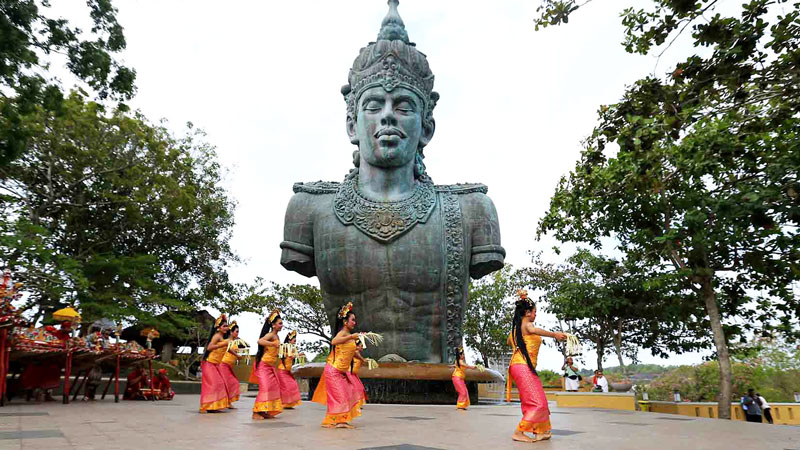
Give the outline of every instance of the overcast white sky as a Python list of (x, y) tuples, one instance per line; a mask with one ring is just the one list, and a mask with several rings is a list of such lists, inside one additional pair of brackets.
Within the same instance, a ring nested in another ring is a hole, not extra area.
[[(138, 94), (131, 104), (152, 120), (166, 118), (177, 132), (187, 120), (204, 129), (230, 173), (226, 183), (232, 197), (238, 202), (233, 247), (245, 262), (230, 271), (234, 281), (247, 282), (258, 276), (279, 282), (316, 283), (279, 266), (284, 211), (295, 181), (341, 180), (350, 168), (353, 148), (345, 133), (345, 105), (339, 90), (359, 49), (375, 39), (387, 7), (384, 0), (207, 1), (195, 0), (115, 0), (128, 44), (121, 60), (136, 69)], [(618, 14), (630, 1), (607, 0), (589, 4), (564, 26), (534, 32), (537, 0), (476, 2), (452, 0), (402, 0), (399, 9), (411, 39), (428, 57), (441, 98), (435, 111), (437, 131), (425, 154), (428, 171), (436, 183), (485, 182), (499, 215), (507, 262), (519, 267), (530, 264), (528, 250), (549, 252), (554, 242), (536, 242), (534, 232), (560, 177), (572, 169), (581, 149), (580, 142), (592, 129), (599, 105), (616, 102), (626, 85), (655, 70), (655, 57), (627, 55), (621, 45), (622, 31)], [(59, 0), (56, 11), (68, 17), (86, 16), (83, 0)], [(539, 368), (559, 370), (562, 360), (552, 345), (541, 350)], [(642, 351), (641, 361), (666, 364), (699, 363), (700, 355), (692, 354), (659, 360)], [(262, 318), (240, 317), (243, 339), (256, 341)], [(684, 52), (673, 48), (659, 64), (658, 73), (666, 72)], [(595, 356), (589, 353), (585, 365), (593, 368)], [(614, 357), (606, 365), (617, 365)]]

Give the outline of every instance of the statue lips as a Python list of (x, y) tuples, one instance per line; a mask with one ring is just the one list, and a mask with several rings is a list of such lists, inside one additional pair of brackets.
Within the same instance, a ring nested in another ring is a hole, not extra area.
[(380, 128), (374, 135), (377, 140), (381, 146), (388, 147), (396, 147), (400, 143), (401, 139), (406, 138), (406, 134), (401, 130), (396, 128)]

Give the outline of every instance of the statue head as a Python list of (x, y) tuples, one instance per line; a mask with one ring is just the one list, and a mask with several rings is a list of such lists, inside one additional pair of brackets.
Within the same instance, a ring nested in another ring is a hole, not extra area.
[(354, 164), (358, 167), (362, 159), (373, 167), (390, 168), (414, 164), (414, 174), (416, 179), (429, 180), (423, 161), (423, 149), (430, 142), (435, 130), (433, 110), (440, 96), (433, 89), (434, 77), (430, 69), (425, 55), (417, 50), (414, 43), (410, 43), (402, 20), (397, 12), (398, 0), (388, 0), (390, 9), (383, 21), (377, 40), (361, 50), (349, 72), (348, 83), (341, 88), (347, 105), (347, 131), (352, 143), (360, 148), (354, 155)]

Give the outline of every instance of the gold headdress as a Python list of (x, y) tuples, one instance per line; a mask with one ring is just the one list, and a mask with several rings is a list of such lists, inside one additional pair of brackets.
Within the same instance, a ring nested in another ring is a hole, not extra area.
[(272, 311), (268, 318), (268, 320), (271, 324), (280, 314), (280, 310), (278, 309), (276, 309)]
[(235, 319), (234, 321), (233, 321), (228, 324), (231, 329), (235, 326), (237, 325), (237, 323)]
[(296, 338), (297, 334), (297, 332), (296, 330), (292, 330), (288, 335), (287, 338), (290, 340)]
[(339, 319), (340, 318), (344, 318), (352, 311), (353, 307), (353, 306), (352, 302), (349, 302), (341, 308), (338, 314)]
[(518, 289), (517, 292), (519, 299), (518, 301), (522, 301), (526, 303), (530, 306), (535, 306), (533, 300), (528, 297), (528, 293), (527, 290), (523, 289)]
[(219, 328), (227, 323), (227, 318), (225, 314), (222, 314), (216, 319), (215, 324), (215, 328)]

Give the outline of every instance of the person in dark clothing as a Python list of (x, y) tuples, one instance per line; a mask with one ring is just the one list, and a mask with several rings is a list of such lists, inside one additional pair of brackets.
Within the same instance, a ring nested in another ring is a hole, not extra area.
[(759, 401), (754, 392), (754, 389), (749, 389), (747, 394), (742, 399), (742, 405), (745, 410), (745, 414), (747, 422), (753, 422), (762, 423), (762, 412)]

